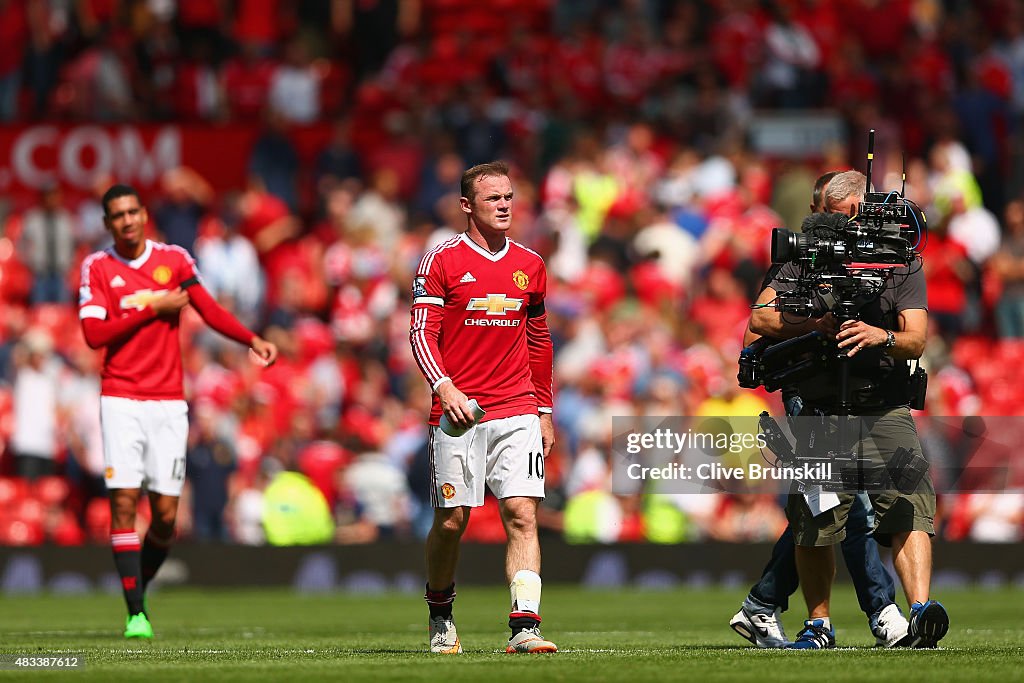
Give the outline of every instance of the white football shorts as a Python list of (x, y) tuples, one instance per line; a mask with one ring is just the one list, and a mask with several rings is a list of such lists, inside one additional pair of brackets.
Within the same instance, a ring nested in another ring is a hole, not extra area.
[(477, 424), (460, 437), (449, 436), (435, 426), (431, 427), (428, 447), (431, 467), (431, 501), (434, 508), (449, 508), (462, 506), (477, 507), (483, 505), (486, 485), (497, 498), (521, 497), (544, 498), (544, 460), (539, 418), (536, 414), (494, 419)]
[(185, 477), (185, 463), (189, 423), (187, 403), (182, 400), (137, 400), (119, 397), (101, 396), (101, 422), (105, 469), (105, 481), (107, 489), (146, 487), (149, 491), (165, 495), (180, 496)]

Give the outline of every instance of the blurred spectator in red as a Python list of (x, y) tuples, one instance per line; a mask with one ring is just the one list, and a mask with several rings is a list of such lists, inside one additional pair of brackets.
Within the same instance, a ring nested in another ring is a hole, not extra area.
[(258, 44), (251, 42), (241, 42), (237, 55), (228, 60), (222, 70), (223, 89), (230, 118), (237, 121), (256, 121), (266, 106), (271, 79), (276, 67), (274, 62), (263, 55)]
[(108, 37), (88, 47), (63, 67), (61, 76), (62, 84), (57, 95), (59, 110), (79, 120), (108, 122), (131, 120), (139, 116), (140, 112), (136, 105), (133, 75), (134, 61), (129, 37), (122, 32), (114, 32)]
[(787, 527), (786, 516), (771, 494), (745, 493), (730, 493), (722, 496), (710, 527), (710, 538), (719, 541), (739, 543), (766, 542), (777, 538)]
[(706, 278), (704, 292), (696, 297), (690, 307), (690, 319), (702, 326), (705, 340), (711, 345), (721, 349), (727, 353), (742, 340), (746, 322), (750, 315), (749, 299), (742, 285), (731, 272), (723, 268), (716, 267), (711, 269)]
[(962, 494), (957, 504), (965, 508), (967, 521), (969, 525), (968, 539), (980, 543), (1019, 543), (1024, 541), (1024, 492), (1015, 490), (993, 492)]
[(963, 246), (948, 237), (947, 221), (941, 219), (936, 225), (930, 226), (926, 256), (923, 260), (927, 285), (929, 318), (934, 322), (940, 333), (948, 337), (956, 337), (963, 329), (963, 317), (967, 302), (967, 288), (974, 278), (974, 270)]
[(205, 39), (186, 45), (186, 59), (177, 59), (175, 80), (173, 92), (173, 117), (178, 120), (187, 121), (215, 121), (223, 119), (227, 111), (220, 73), (213, 46)]
[(415, 118), (406, 111), (395, 110), (387, 113), (382, 120), (386, 135), (380, 143), (368, 149), (363, 156), (363, 166), (364, 178), (375, 184), (379, 173), (386, 172), (393, 175), (397, 184), (392, 194), (396, 199), (409, 200), (416, 196), (423, 170), (425, 155), (422, 136), (418, 128), (419, 124)]
[(268, 54), (272, 51), (281, 34), (281, 9), (280, 0), (239, 0), (235, 3), (234, 12), (234, 21), (232, 27), (232, 36), (237, 43), (252, 43), (258, 46), (262, 54)]
[(209, 44), (217, 58), (221, 57), (226, 49), (226, 38), (222, 31), (229, 17), (228, 3), (223, 0), (176, 0), (176, 14), (175, 18), (181, 43), (185, 45), (203, 42)]
[(289, 251), (293, 249), (293, 240), (300, 233), (301, 225), (282, 200), (266, 192), (258, 180), (254, 180), (246, 191), (238, 198), (237, 211), (239, 218), (238, 231), (251, 242), (255, 248), (266, 277), (266, 305), (270, 306), (276, 303), (279, 293), (280, 280), (289, 258)]
[(60, 358), (53, 353), (53, 339), (47, 332), (37, 327), (28, 330), (22, 340), (20, 347), (15, 349), (15, 376), (13, 385), (14, 411), (14, 427), (11, 439), (11, 445), (15, 459), (15, 470), (18, 476), (31, 480), (56, 473), (57, 469), (55, 459), (60, 447), (58, 430), (59, 392), (64, 367)]
[(65, 278), (72, 265), (75, 246), (74, 241), (75, 230), (72, 216), (64, 205), (60, 186), (54, 183), (42, 189), (39, 204), (26, 212), (22, 220), (22, 229), (20, 238), (19, 251), (33, 275), (31, 299), (33, 304), (48, 303), (67, 303), (71, 299)]

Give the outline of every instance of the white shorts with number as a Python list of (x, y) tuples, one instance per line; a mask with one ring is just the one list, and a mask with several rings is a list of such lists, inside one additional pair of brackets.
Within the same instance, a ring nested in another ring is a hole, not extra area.
[(137, 400), (119, 397), (101, 396), (101, 421), (105, 468), (105, 481), (107, 489), (129, 488), (141, 488), (144, 484), (149, 491), (165, 495), (180, 496), (185, 476), (185, 461), (188, 431), (188, 407), (184, 400)]
[(463, 506), (477, 507), (483, 505), (486, 485), (497, 498), (522, 497), (544, 498), (544, 461), (539, 419), (536, 414), (490, 420), (476, 425), (460, 437), (449, 436), (435, 426), (430, 428), (429, 454), (431, 467), (431, 502), (435, 508), (449, 508)]

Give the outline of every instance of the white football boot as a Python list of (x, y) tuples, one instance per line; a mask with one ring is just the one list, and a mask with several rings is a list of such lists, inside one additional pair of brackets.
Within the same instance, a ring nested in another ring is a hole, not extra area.
[(456, 628), (453, 617), (438, 616), (429, 619), (429, 627), (430, 649), (431, 653), (446, 654), (458, 654), (463, 652)]
[(526, 653), (530, 654), (539, 653), (550, 653), (557, 652), (557, 648), (555, 644), (543, 638), (540, 632), (539, 625), (529, 629), (524, 629), (515, 634), (509, 639), (506, 651), (508, 653)]

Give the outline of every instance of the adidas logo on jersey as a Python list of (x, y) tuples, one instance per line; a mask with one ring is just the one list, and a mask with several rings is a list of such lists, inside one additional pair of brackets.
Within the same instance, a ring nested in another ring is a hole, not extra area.
[(469, 283), (476, 282), (476, 278), (472, 276), (472, 274), (468, 271), (461, 277), (460, 283)]
[(123, 287), (127, 284), (120, 275), (115, 275), (110, 281), (110, 287)]

